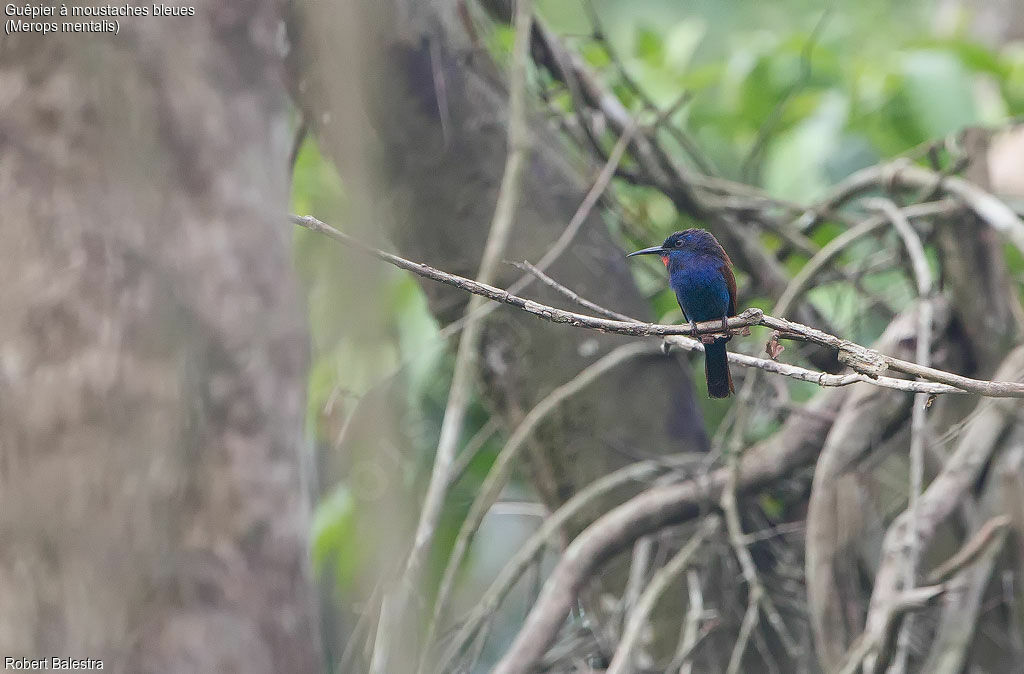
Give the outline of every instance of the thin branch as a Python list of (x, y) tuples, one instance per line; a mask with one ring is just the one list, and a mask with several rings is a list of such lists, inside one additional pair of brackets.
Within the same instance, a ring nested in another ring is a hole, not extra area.
[(306, 115), (300, 111), (300, 119), (293, 136), (288, 163), (290, 176), (294, 176), (295, 166), (303, 144), (307, 137), (309, 129), (308, 122)]
[(488, 616), (492, 615), (518, 579), (542, 551), (547, 542), (570, 520), (596, 500), (613, 490), (627, 484), (643, 481), (667, 470), (666, 461), (650, 460), (632, 464), (598, 479), (578, 492), (543, 522), (540, 528), (532, 534), (500, 572), (462, 624), (449, 647), (440, 661), (436, 671), (443, 672), (451, 671), (451, 665), (458, 652), (471, 641)]
[(731, 652), (730, 657), (726, 671), (726, 674), (737, 674), (741, 665), (743, 654), (757, 620), (759, 611), (759, 602), (755, 597), (751, 597), (748, 601), (747, 607), (737, 637), (737, 639)]
[(611, 319), (625, 321), (636, 321), (637, 319), (631, 317), (600, 306), (580, 296), (575, 292), (554, 280), (534, 265), (527, 261), (512, 263), (518, 268), (532, 274), (544, 284), (562, 294), (570, 300), (584, 308)]
[(634, 671), (631, 661), (633, 650), (648, 619), (658, 600), (670, 584), (686, 569), (694, 555), (707, 537), (713, 533), (719, 526), (718, 518), (710, 515), (701, 525), (698, 530), (685, 546), (676, 553), (668, 563), (656, 572), (638, 600), (635, 608), (631, 611), (618, 646), (607, 669), (607, 674), (627, 674)]
[[(922, 366), (929, 366), (932, 334), (933, 305), (931, 299), (933, 288), (932, 275), (921, 240), (909, 221), (895, 204), (887, 199), (875, 198), (866, 200), (868, 206), (879, 210), (889, 219), (905, 245), (912, 266), (920, 300), (919, 304), (916, 352), (916, 362)], [(916, 538), (918, 503), (923, 484), (926, 419), (929, 394), (919, 392), (915, 397), (911, 415), (911, 428), (908, 511), (910, 522), (906, 544), (907, 563), (903, 587), (905, 591), (915, 586), (915, 572), (919, 564), (920, 552)], [(905, 671), (908, 658), (914, 617), (911, 613), (903, 622), (898, 639), (898, 648), (894, 664), (893, 674), (899, 674)]]
[(856, 639), (844, 658), (842, 664), (838, 669), (839, 674), (854, 674), (864, 661), (872, 658), (884, 647), (884, 643), (893, 639), (893, 632), (899, 623), (899, 618), (909, 611), (919, 610), (946, 591), (944, 584), (915, 588), (896, 595), (890, 602), (886, 621), (879, 633), (866, 631)]
[[(880, 230), (890, 220), (883, 216), (873, 216), (863, 220), (834, 238), (819, 251), (796, 273), (784, 292), (774, 306), (772, 313), (779, 316), (786, 316), (792, 308), (795, 301), (804, 293), (811, 283), (832, 261), (840, 253), (855, 242)], [(948, 214), (960, 208), (955, 202), (947, 200), (909, 206), (901, 210), (903, 216), (909, 219), (929, 217), (942, 214)]]
[[(924, 390), (895, 385), (881, 374), (887, 370), (918, 376), (951, 387), (937, 392), (946, 393), (972, 393), (990, 397), (1024, 398), (1024, 384), (1017, 382), (977, 380), (895, 358), (803, 324), (767, 315), (757, 308), (749, 308), (737, 316), (728, 319), (724, 328), (730, 331), (759, 324), (779, 331), (781, 338), (797, 338), (837, 350), (841, 361), (867, 377), (832, 381), (827, 385), (838, 386), (863, 381), (879, 386), (904, 390)], [(312, 217), (292, 215), (290, 221), (369, 253), (391, 264), (416, 274), (517, 308), (546, 320), (606, 332), (635, 336), (651, 336), (721, 334), (723, 329), (722, 321), (698, 322), (696, 332), (688, 325), (669, 325), (605, 319), (562, 310), (521, 297), (490, 285), (438, 270), (425, 264), (414, 262), (366, 245)], [(756, 360), (737, 361), (749, 366), (762, 367)], [(781, 368), (761, 368), (790, 376)], [(821, 373), (822, 382), (827, 381), (825, 373)]]
[(991, 546), (1000, 542), (1003, 535), (1011, 520), (1007, 515), (998, 515), (985, 522), (973, 537), (968, 541), (950, 558), (936, 567), (927, 577), (926, 584), (933, 585), (947, 581), (954, 575), (974, 562)]
[[(729, 539), (739, 561), (743, 574), (748, 586), (748, 615), (755, 624), (760, 610), (762, 610), (789, 655), (795, 656), (798, 648), (759, 578), (752, 556), (747, 546), (739, 515), (736, 492), (739, 470), (738, 452), (732, 451), (729, 456), (728, 481), (723, 491), (720, 504), (726, 520)], [(749, 629), (743, 631), (747, 621), (746, 616), (741, 631), (741, 637), (745, 632), (747, 637), (738, 639), (727, 672), (737, 672), (741, 661), (746, 639), (750, 635)]]
[[(933, 394), (965, 394), (969, 392), (948, 385), (882, 376), (872, 377), (863, 373), (832, 374), (808, 369), (768, 359), (764, 359), (734, 352), (728, 352), (729, 361), (744, 367), (753, 367), (772, 373), (816, 384), (822, 387), (842, 387), (857, 383), (866, 383), (885, 388), (910, 392), (923, 392)], [(689, 351), (703, 352), (705, 346), (699, 341), (685, 336), (668, 336), (663, 339), (667, 344)]]
[(616, 348), (583, 370), (572, 379), (551, 392), (531, 410), (513, 432), (499, 454), (483, 482), (460, 528), (440, 585), (427, 631), (427, 643), (431, 642), (440, 622), (444, 618), (456, 577), (475, 534), (488, 511), (497, 499), (509, 476), (514, 460), (540, 423), (564, 402), (609, 371), (626, 361), (642, 355), (657, 353), (647, 344), (631, 343)]
[(879, 188), (893, 189), (902, 186), (931, 192), (937, 188), (943, 193), (960, 200), (982, 220), (1002, 234), (1019, 250), (1024, 252), (1024, 223), (1010, 207), (988, 192), (964, 179), (954, 176), (946, 176), (913, 164), (904, 158), (892, 162), (866, 168), (851, 175), (834, 186), (828, 196), (816, 206), (807, 210), (798, 220), (797, 227), (802, 231), (817, 221), (820, 213), (833, 211), (850, 199)]
[[(395, 590), (397, 601), (391, 605), (399, 616), (404, 616), (410, 605), (410, 600), (418, 590), (422, 574), (440, 519), (451, 478), (451, 473), (471, 394), (483, 324), (481, 320), (469, 320), (459, 344), (432, 472), (412, 544), (399, 585)], [(494, 279), (512, 229), (515, 211), (520, 197), (522, 177), (530, 142), (530, 131), (527, 120), (526, 86), (529, 43), (532, 23), (532, 0), (518, 0), (516, 5), (515, 28), (516, 32), (511, 63), (506, 163), (491, 224), (478, 271), (480, 283), (488, 283)], [(371, 671), (382, 674), (394, 667), (388, 660), (389, 652), (374, 653)], [(471, 315), (483, 303), (482, 299), (472, 298), (466, 312)], [(382, 615), (377, 632), (395, 629)]]
[[(666, 526), (683, 522), (700, 514), (703, 507), (717, 503), (727, 479), (725, 469), (720, 469), (684, 482), (652, 487), (608, 512), (588, 527), (572, 541), (552, 571), (513, 643), (492, 672), (496, 674), (521, 674), (532, 671), (550, 645), (584, 585), (596, 570), (638, 538)], [(810, 415), (793, 415), (777, 434), (744, 452), (740, 465), (738, 490), (745, 491), (756, 489), (792, 472), (796, 467), (812, 461), (830, 424), (822, 418), (822, 413), (834, 410), (846, 396), (844, 391), (836, 391), (809, 402)]]
[(703, 614), (703, 597), (700, 578), (695, 571), (687, 570), (688, 605), (686, 619), (677, 651), (667, 670), (669, 672), (678, 672), (678, 674), (690, 674), (692, 670), (692, 662), (689, 656), (697, 644), (700, 625)]
[(369, 596), (358, 618), (355, 626), (351, 628), (346, 645), (337, 663), (338, 671), (351, 671), (356, 668), (356, 658), (360, 642), (364, 640), (365, 636), (375, 632), (375, 627), (372, 623), (379, 618), (381, 586), (378, 582)]
[(726, 466), (727, 478), (719, 503), (725, 519), (729, 541), (740, 564), (743, 576), (747, 583), (748, 607), (729, 661), (727, 672), (735, 674), (738, 670), (749, 639), (754, 632), (759, 614), (762, 611), (791, 658), (796, 658), (797, 646), (760, 579), (755, 563), (747, 545), (739, 513), (737, 490), (743, 436), (749, 420), (758, 374), (757, 369), (748, 376), (738, 397), (737, 414), (726, 449)]
[[(921, 549), (932, 539), (937, 528), (960, 504), (964, 493), (970, 488), (988, 461), (998, 441), (1011, 421), (1016, 408), (1000, 401), (984, 400), (979, 403), (979, 413), (968, 423), (957, 448), (919, 499), (914, 531), (906, 532), (912, 526), (906, 510), (891, 523), (883, 542), (881, 563), (877, 571), (864, 632), (879, 636), (888, 624), (891, 598), (896, 595), (906, 575), (906, 567), (909, 561), (903, 551), (908, 536), (913, 535)], [(998, 370), (997, 375), (1019, 378), (1024, 375), (1024, 347), (1018, 347), (1008, 355)], [(876, 669), (876, 654), (869, 654), (865, 660), (870, 670)]]
[(657, 567), (657, 560), (653, 559), (655, 554), (656, 542), (654, 536), (645, 536), (638, 539), (633, 545), (628, 575), (625, 588), (617, 604), (616, 609), (609, 621), (608, 631), (613, 641), (619, 641), (622, 635), (620, 630), (624, 627), (628, 616), (636, 606), (638, 600), (643, 591), (648, 580), (648, 572), (651, 568), (652, 561)]
[[(572, 242), (598, 201), (605, 192), (635, 131), (635, 127), (631, 126), (624, 131), (613, 149), (590, 189), (584, 197), (568, 224), (558, 238), (539, 260), (533, 270), (517, 279), (508, 289), (508, 293), (517, 294), (527, 288), (538, 272), (542, 274), (562, 255)], [(479, 307), (475, 313), (467, 312), (466, 316), (445, 327), (440, 334), (441, 338), (449, 337), (464, 328), (467, 320), (481, 320), (499, 305), (491, 304)]]
[(499, 423), (495, 417), (489, 417), (487, 421), (467, 442), (461, 453), (456, 457), (449, 472), (449, 488), (460, 479), (470, 464), (487, 442), (498, 431)]
[(743, 538), (744, 534), (739, 515), (736, 495), (739, 467), (740, 442), (752, 393), (752, 380), (748, 380), (741, 394), (740, 412), (732, 432), (732, 446), (728, 448), (726, 472), (727, 479), (720, 501), (720, 506), (725, 516), (729, 539), (748, 587), (747, 607), (726, 669), (727, 674), (736, 674), (739, 670), (749, 639), (757, 622), (765, 590), (759, 579), (752, 557)]
[[(988, 521), (981, 527), (995, 533), (986, 540), (982, 540), (981, 531), (968, 542), (955, 557), (956, 563), (965, 565), (954, 571), (944, 583), (949, 588), (942, 606), (942, 611), (928, 655), (919, 666), (918, 671), (934, 674), (959, 674), (980, 622), (983, 595), (992, 578), (996, 560), (1006, 538), (1006, 528), (988, 529)], [(1001, 499), (1002, 481), (994, 476), (981, 496), (979, 506), (986, 511)], [(1006, 625), (1011, 643), (1023, 633), (1009, 615)], [(1020, 662), (1023, 651), (1014, 644), (1011, 648), (1013, 661)], [(992, 470), (1000, 472), (1007, 466), (1002, 460), (1008, 455), (1004, 454), (997, 460), (1004, 465)]]
[[(632, 76), (609, 38), (592, 0), (585, 0), (583, 5), (589, 19), (595, 39), (600, 42), (623, 81), (644, 103), (648, 108), (658, 112), (655, 128), (662, 125), (670, 116), (690, 98), (690, 92), (683, 92), (672, 105), (662, 111), (650, 96)], [(714, 176), (716, 172), (709, 159), (701, 150), (697, 144), (686, 132), (674, 125), (667, 123), (666, 128), (703, 174)]]

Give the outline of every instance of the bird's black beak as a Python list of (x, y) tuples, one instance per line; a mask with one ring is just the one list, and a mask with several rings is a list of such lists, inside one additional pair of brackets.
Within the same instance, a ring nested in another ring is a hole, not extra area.
[(630, 257), (639, 255), (650, 254), (662, 254), (665, 252), (663, 246), (655, 246), (643, 249), (628, 254), (626, 257)]

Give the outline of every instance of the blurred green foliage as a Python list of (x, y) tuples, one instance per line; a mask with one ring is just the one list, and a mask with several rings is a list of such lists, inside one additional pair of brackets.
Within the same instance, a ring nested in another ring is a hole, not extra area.
[[(693, 139), (721, 177), (755, 184), (778, 198), (811, 203), (842, 177), (969, 125), (998, 123), (1024, 113), (1024, 46), (992, 51), (961, 34), (931, 35), (933, 3), (926, 0), (894, 4), (886, 0), (831, 4), (831, 10), (809, 0), (763, 3), (735, 0), (596, 2), (614, 54), (593, 37), (581, 5), (551, 0), (539, 2), (541, 12), (630, 109), (649, 122), (654, 116), (620, 73), (614, 57), (657, 106), (664, 110), (686, 92), (689, 98), (669, 119)], [(408, 479), (420, 485), (431, 462), (450, 377), (450, 342), (441, 341), (418, 284), (407, 275), (385, 269), (384, 334), (365, 338), (345, 310), (347, 294), (339, 248), (306, 231), (295, 232), (295, 262), (306, 285), (314, 352), (309, 388), (309, 429), (325, 447), (360, 395), (398, 375), (406, 389), (406, 414), (422, 422), (411, 449), (417, 470)], [(313, 557), (321, 566), (333, 558), (340, 588), (350, 587), (365, 559), (359, 556), (353, 500), (344, 485), (325, 498), (316, 515)], [(661, 192), (625, 184), (614, 184), (627, 223), (610, 216), (610, 227), (630, 245), (651, 245), (673, 230), (692, 225)], [(299, 156), (294, 175), (293, 209), (344, 224), (345, 196), (333, 169), (308, 142)], [(852, 339), (871, 342), (885, 324), (868, 310), (864, 296), (842, 281), (829, 281), (812, 290), (810, 300)], [(500, 445), (500, 434), (490, 440), (458, 486), (438, 549), (446, 549), (463, 511)], [(637, 265), (637, 281), (662, 321), (679, 321), (681, 315), (658, 266)], [(862, 285), (889, 308), (899, 309), (913, 298), (913, 289), (901, 272), (866, 272)], [(864, 265), (883, 252), (867, 240), (848, 249), (840, 259), (842, 265)], [(511, 31), (500, 27), (489, 33), (489, 46), (500, 59), (511, 47)], [(712, 435), (729, 403), (709, 402), (698, 392)], [(463, 435), (464, 443), (486, 422), (487, 412), (477, 403)], [(810, 234), (815, 243), (822, 246), (843, 229), (825, 223)], [(742, 306), (772, 307), (765, 298), (743, 295), (743, 270), (739, 270)], [(790, 383), (794, 401), (810, 397), (818, 389), (810, 384)], [(695, 164), (665, 131), (663, 141), (681, 163)], [(765, 337), (757, 332), (745, 342), (734, 346), (757, 353)], [(567, 110), (570, 102), (564, 92), (552, 92), (551, 101)], [(1016, 274), (1024, 273), (1024, 262), (1014, 253), (1008, 257)], [(772, 251), (782, 245), (776, 236), (764, 235), (763, 244)], [(793, 273), (807, 259), (794, 255), (786, 262)], [(343, 393), (346, 405), (332, 404)], [(771, 432), (771, 423), (754, 431)], [(552, 84), (539, 76), (538, 87)]]
[[(375, 388), (393, 386), (404, 393), (404, 407), (396, 413), (413, 445), (406, 449), (410, 463), (408, 475), (401, 476), (404, 488), (413, 493), (429, 474), (447, 397), (453, 359), (449, 349), (456, 341), (440, 339), (438, 324), (428, 309), (425, 296), (414, 277), (332, 243), (321, 235), (296, 227), (293, 242), (293, 261), (305, 288), (313, 352), (308, 381), (307, 427), (322, 452), (333, 452), (342, 428), (362, 397)], [(359, 503), (349, 486), (342, 483), (323, 496), (315, 512), (312, 536), (312, 557), (317, 573), (333, 572), (339, 593), (365, 589), (355, 584), (373, 558), (359, 542), (361, 533)], [(350, 211), (343, 186), (332, 164), (320, 154), (314, 141), (306, 140), (298, 154), (293, 175), (292, 212), (314, 215), (330, 223), (345, 223)], [(499, 447), (500, 435), (489, 439), (466, 469), (465, 478), (452, 490), (452, 506), (441, 521), (433, 568), (443, 565), (443, 551), (450, 547), (477, 485), (482, 482)], [(366, 263), (381, 275), (374, 315), (354, 317), (352, 308), (364, 301), (365, 286), (353, 284), (353, 265)], [(477, 400), (470, 408), (463, 438), (467, 442), (490, 418)]]

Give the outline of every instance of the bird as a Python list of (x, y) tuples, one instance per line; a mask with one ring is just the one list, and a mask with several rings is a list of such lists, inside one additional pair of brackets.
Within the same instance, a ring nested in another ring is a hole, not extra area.
[[(642, 249), (628, 254), (626, 258), (641, 255), (659, 255), (668, 272), (670, 286), (674, 292), (685, 319), (696, 331), (696, 322), (720, 320), (726, 330), (728, 317), (736, 315), (736, 283), (732, 268), (732, 262), (722, 246), (710, 232), (698, 227), (672, 233), (661, 245)], [(702, 340), (705, 350), (705, 369), (708, 397), (713, 398), (727, 398), (734, 390), (728, 363), (726, 343), (730, 338), (704, 336)]]

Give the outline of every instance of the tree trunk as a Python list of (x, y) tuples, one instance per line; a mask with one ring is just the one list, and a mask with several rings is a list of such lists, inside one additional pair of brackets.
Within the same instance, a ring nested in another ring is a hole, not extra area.
[(0, 652), (8, 656), (98, 658), (107, 670), (145, 672), (307, 672), (320, 670), (320, 649), (306, 560), (308, 508), (301, 451), (307, 340), (289, 263), (286, 209), (288, 131), (280, 82), (277, 3), (197, 2), (195, 17), (122, 19), (120, 35), (14, 35), (0, 42), (0, 204), (0, 469)]

